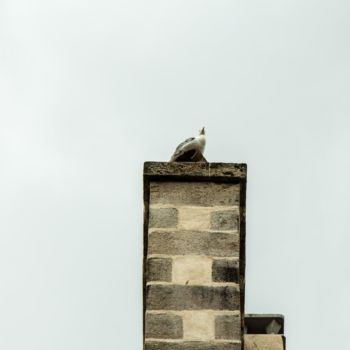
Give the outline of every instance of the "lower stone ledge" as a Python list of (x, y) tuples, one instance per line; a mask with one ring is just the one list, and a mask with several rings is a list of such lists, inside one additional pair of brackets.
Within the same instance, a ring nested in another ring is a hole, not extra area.
[(244, 338), (244, 350), (285, 350), (285, 337), (282, 335), (262, 335), (258, 334), (260, 335), (245, 335)]
[(241, 342), (203, 342), (199, 341), (177, 342), (148, 341), (146, 340), (145, 346), (145, 350), (241, 350)]

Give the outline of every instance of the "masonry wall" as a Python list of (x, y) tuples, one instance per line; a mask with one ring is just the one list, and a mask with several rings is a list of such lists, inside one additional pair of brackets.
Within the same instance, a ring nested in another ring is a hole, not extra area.
[(220, 173), (220, 166), (210, 174), (210, 164), (204, 165), (199, 163), (191, 164), (148, 163), (145, 167), (145, 241), (144, 272), (144, 349), (152, 350), (242, 350), (242, 324), (241, 315), (243, 311), (242, 291), (244, 284), (244, 259), (242, 247), (244, 226), (244, 212), (245, 186), (241, 186), (246, 172), (240, 179), (237, 175), (237, 165), (221, 165), (221, 170), (230, 169), (226, 174)]

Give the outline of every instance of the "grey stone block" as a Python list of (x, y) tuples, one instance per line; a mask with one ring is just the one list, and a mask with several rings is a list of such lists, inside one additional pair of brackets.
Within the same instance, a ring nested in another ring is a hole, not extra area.
[(214, 260), (212, 266), (212, 278), (214, 282), (232, 282), (239, 283), (239, 265), (238, 260), (223, 260), (219, 259), (221, 260)]
[(154, 281), (156, 281), (171, 282), (172, 278), (172, 260), (168, 258), (149, 258), (147, 261), (147, 282)]
[(150, 210), (149, 227), (152, 228), (173, 228), (177, 226), (178, 220), (178, 210), (175, 208), (151, 208)]
[(212, 212), (211, 217), (211, 229), (214, 230), (238, 230), (239, 228), (239, 214), (238, 210), (219, 210), (221, 211), (216, 211)]
[(176, 315), (166, 314), (146, 314), (145, 325), (145, 338), (164, 339), (181, 339), (183, 336), (183, 326), (182, 317)]
[(241, 334), (241, 323), (240, 316), (238, 315), (219, 315), (221, 316), (216, 316), (215, 321), (215, 338), (217, 339), (236, 340), (240, 340)]
[(145, 346), (145, 350), (241, 350), (241, 343), (215, 343), (196, 341), (191, 342), (172, 343), (160, 342), (146, 342)]
[(230, 206), (239, 205), (240, 195), (240, 186), (237, 184), (206, 182), (171, 182), (166, 181), (162, 182), (150, 182), (150, 204), (184, 205), (205, 206), (213, 206), (217, 205), (224, 206)]
[(169, 285), (148, 285), (146, 291), (146, 308), (149, 310), (203, 310), (207, 309), (216, 310), (240, 310), (240, 295), (238, 286), (219, 286), (215, 287), (209, 286), (170, 285)]
[(247, 164), (229, 163), (201, 163), (197, 162), (189, 163), (151, 162), (144, 162), (144, 175), (151, 177), (168, 177), (195, 178), (219, 178), (222, 180), (223, 178), (232, 179), (246, 179), (247, 173)]
[(149, 254), (185, 255), (187, 254), (204, 255), (222, 257), (239, 257), (239, 238), (238, 234), (215, 232), (187, 231), (162, 231), (160, 230), (149, 233), (148, 250)]

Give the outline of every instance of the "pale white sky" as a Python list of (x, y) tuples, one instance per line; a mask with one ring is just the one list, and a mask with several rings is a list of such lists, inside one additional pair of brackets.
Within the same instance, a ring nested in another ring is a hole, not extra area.
[(246, 312), (284, 313), (286, 320), (287, 347), (291, 350), (350, 349), (348, 333), (350, 304), (349, 210), (350, 206), (350, 45), (350, 3), (344, 0), (190, 1), (2, 0), (0, 8), (0, 348), (6, 350), (97, 350), (142, 349), (141, 269), (142, 253), (142, 163), (147, 160), (167, 160), (178, 143), (206, 125), (207, 141), (206, 157), (209, 161), (248, 162)]

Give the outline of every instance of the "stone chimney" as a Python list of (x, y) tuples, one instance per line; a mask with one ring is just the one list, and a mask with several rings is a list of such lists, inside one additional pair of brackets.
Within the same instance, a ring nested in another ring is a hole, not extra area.
[(242, 350), (244, 303), (245, 231), (246, 164), (200, 163), (162, 163), (148, 162), (144, 168), (144, 203), (145, 207), (144, 232), (144, 349), (152, 350)]
[(285, 350), (284, 325), (284, 316), (276, 314), (262, 315), (244, 313), (245, 277), (245, 214), (247, 169), (246, 164), (208, 163), (178, 163), (146, 162), (144, 166), (144, 255), (143, 284), (144, 350)]

